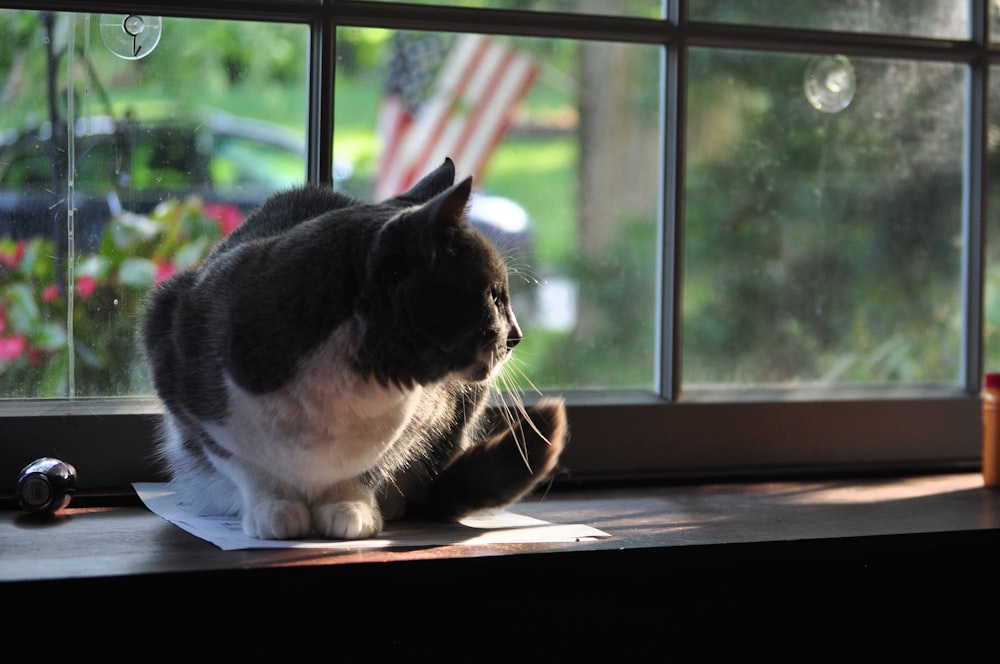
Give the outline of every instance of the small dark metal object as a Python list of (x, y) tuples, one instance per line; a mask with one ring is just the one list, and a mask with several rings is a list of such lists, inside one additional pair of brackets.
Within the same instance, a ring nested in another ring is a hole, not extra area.
[(22, 469), (17, 482), (16, 495), (19, 506), (28, 512), (40, 514), (51, 514), (67, 506), (76, 490), (77, 472), (72, 465), (55, 458), (45, 457), (34, 461)]

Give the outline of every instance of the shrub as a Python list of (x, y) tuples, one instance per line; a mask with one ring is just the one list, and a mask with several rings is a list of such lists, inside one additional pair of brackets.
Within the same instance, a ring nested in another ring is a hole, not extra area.
[(135, 338), (135, 327), (147, 291), (174, 273), (197, 265), (219, 239), (241, 223), (242, 215), (229, 205), (205, 205), (197, 198), (162, 202), (148, 217), (125, 212), (108, 221), (98, 251), (78, 254), (69, 271), (59, 262), (56, 242), (47, 236), (24, 239), (0, 238), (0, 397), (118, 396), (149, 392), (149, 383)]

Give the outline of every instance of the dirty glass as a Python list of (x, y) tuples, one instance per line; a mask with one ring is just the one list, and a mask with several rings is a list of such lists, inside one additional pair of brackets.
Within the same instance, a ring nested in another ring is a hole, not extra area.
[[(886, 34), (949, 39), (968, 39), (970, 32), (970, 2), (951, 0), (856, 0), (691, 0), (689, 7), (690, 20), (742, 24)], [(996, 14), (995, 3), (991, 2), (991, 13)]]
[(549, 12), (600, 14), (653, 18), (663, 18), (664, 0), (403, 0), (409, 4), (442, 5), (466, 8), (483, 8)]
[(143, 16), (0, 10), (0, 224), (0, 397), (116, 396), (148, 393), (150, 387), (133, 337), (144, 292), (176, 271), (197, 263), (213, 243), (230, 231), (272, 191), (305, 180), (305, 138), (308, 29), (301, 25)]
[(658, 278), (657, 274), (661, 133), (659, 47), (565, 40), (498, 37), (482, 35), (344, 28), (338, 30), (337, 90), (334, 122), (335, 152), (353, 174), (336, 185), (357, 196), (379, 198), (395, 194), (447, 157), (454, 159), (460, 177), (472, 174), (475, 186), (470, 218), (499, 247), (509, 266), (514, 308), (525, 335), (514, 356), (510, 388), (654, 388), (656, 373)]
[(733, 50), (691, 49), (689, 95), (683, 315), (683, 361), (685, 385), (810, 384), (861, 385), (957, 383), (962, 375), (963, 170), (967, 69), (959, 64), (826, 55), (753, 53)]

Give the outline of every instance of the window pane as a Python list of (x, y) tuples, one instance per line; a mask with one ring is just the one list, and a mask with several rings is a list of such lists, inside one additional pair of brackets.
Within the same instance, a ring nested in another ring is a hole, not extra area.
[(989, 13), (988, 17), (989, 25), (989, 35), (992, 42), (1000, 41), (1000, 4), (992, 1), (989, 5)]
[(1000, 171), (1000, 162), (997, 155), (1000, 150), (1000, 67), (992, 67), (990, 73), (988, 136), (987, 152), (990, 176), (987, 185), (987, 194), (988, 198), (985, 246), (984, 323), (983, 329), (984, 365), (987, 372), (1000, 371), (1000, 180), (997, 176)]
[(683, 325), (684, 384), (872, 384), (957, 383), (961, 374), (962, 282), (963, 121), (965, 117), (965, 68), (956, 64), (826, 56), (787, 55), (694, 49), (690, 57)]
[[(600, 14), (608, 14), (649, 18), (663, 18), (663, 0), (402, 0), (408, 4), (429, 5), (445, 5), (455, 7), (506, 9), (516, 10)], [(381, 0), (396, 2), (400, 0)]]
[(964, 39), (969, 37), (969, 14), (968, 3), (954, 0), (923, 0), (917, 3), (910, 0), (788, 0), (765, 2), (747, 2), (743, 0), (725, 0), (713, 2), (692, 0), (689, 11), (691, 20), (754, 24), (794, 28), (836, 30), (943, 38)]
[(334, 154), (349, 164), (350, 177), (338, 182), (340, 188), (366, 199), (390, 196), (450, 155), (461, 175), (473, 173), (476, 185), (471, 217), (509, 259), (515, 312), (526, 334), (515, 355), (519, 384), (529, 381), (540, 388), (654, 387), (657, 338), (656, 302), (660, 135), (660, 48), (656, 47), (415, 32), (350, 29), (339, 30)]
[(132, 337), (144, 291), (173, 272), (197, 263), (210, 246), (274, 190), (305, 179), (305, 124), (308, 29), (299, 25), (126, 16), (56, 14), (26, 11), (1, 11), (0, 81), (5, 112), (0, 117), (0, 397), (127, 395), (148, 392), (148, 382)]

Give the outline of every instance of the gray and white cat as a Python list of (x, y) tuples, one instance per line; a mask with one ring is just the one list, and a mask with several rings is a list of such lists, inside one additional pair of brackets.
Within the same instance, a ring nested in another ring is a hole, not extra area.
[(207, 257), (199, 268), (179, 273), (151, 292), (139, 330), (155, 389), (165, 408), (159, 452), (183, 506), (201, 514), (239, 514), (246, 534), (271, 540), (315, 535), (337, 538), (363, 538), (379, 534), (384, 520), (414, 513), (453, 520), (481, 508), (506, 506), (520, 499), (553, 474), (568, 434), (563, 401), (547, 397), (531, 407), (491, 407), (498, 375), (522, 335), (508, 298), (508, 274), (499, 254), (466, 218), (472, 177), (456, 183), (454, 165), (449, 159), (405, 193), (377, 204), (365, 203), (313, 184), (273, 195)]

